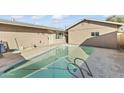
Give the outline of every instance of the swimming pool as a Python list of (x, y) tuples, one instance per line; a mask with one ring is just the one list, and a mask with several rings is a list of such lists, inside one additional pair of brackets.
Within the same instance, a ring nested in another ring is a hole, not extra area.
[[(61, 46), (51, 50), (44, 54), (38, 56), (29, 60), (24, 64), (9, 71), (1, 75), (0, 77), (5, 78), (20, 78), (24, 77), (31, 78), (69, 78), (74, 77), (72, 74), (71, 75), (67, 69), (68, 64), (71, 62), (73, 62), (73, 59), (79, 57), (77, 58), (82, 58), (86, 60), (91, 53), (92, 53), (93, 49), (92, 47), (86, 47), (84, 46), (80, 47), (73, 45), (63, 45)], [(73, 73), (73, 70), (77, 67), (73, 66), (70, 66), (71, 73), (72, 71)]]

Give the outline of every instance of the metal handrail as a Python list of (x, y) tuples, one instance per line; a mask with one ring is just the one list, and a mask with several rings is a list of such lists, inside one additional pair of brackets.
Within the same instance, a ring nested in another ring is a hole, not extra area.
[[(77, 67), (79, 70), (83, 78), (85, 78), (85, 76), (83, 72), (83, 71), (87, 72), (88, 75), (92, 77), (93, 77), (93, 75), (87, 63), (84, 59), (79, 58), (75, 58), (74, 61), (74, 63), (68, 63), (67, 68), (67, 69), (69, 72), (71, 74), (77, 78), (79, 78), (79, 77), (75, 75), (75, 74), (70, 71), (69, 66), (69, 65), (73, 65)], [(88, 70), (88, 72), (86, 69), (82, 68), (77, 64), (77, 60), (79, 60), (83, 61), (83, 62), (86, 66)], [(67, 60), (71, 61), (68, 59), (67, 59)], [(73, 70), (74, 70), (74, 69), (73, 68)]]
[(69, 72), (71, 74), (77, 78), (79, 77), (77, 76), (70, 71), (69, 67), (69, 65), (73, 65), (79, 68), (80, 71), (83, 78), (85, 78), (84, 74), (82, 70), (77, 64), (73, 63), (69, 63), (67, 66), (67, 69)]
[(75, 60), (79, 60), (83, 61), (86, 66), (88, 70), (88, 73), (87, 71), (88, 75), (91, 75), (89, 76), (93, 77), (93, 75), (87, 63), (84, 59), (80, 58), (75, 58), (74, 60), (74, 64), (77, 64), (77, 61)]

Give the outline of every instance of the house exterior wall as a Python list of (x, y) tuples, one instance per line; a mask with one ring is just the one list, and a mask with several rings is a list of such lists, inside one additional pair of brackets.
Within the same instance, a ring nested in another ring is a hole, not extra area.
[(56, 34), (55, 33), (53, 34), (49, 34), (49, 44), (65, 44), (66, 43), (66, 39), (64, 35), (64, 37), (60, 39), (56, 39)]
[[(39, 46), (44, 46), (52, 44), (57, 44), (58, 42), (59, 41), (53, 42), (56, 40), (55, 35), (56, 37), (56, 33), (57, 32), (43, 29), (40, 29), (28, 27), (14, 26), (10, 25), (6, 25), (0, 24), (0, 40), (5, 41), (7, 42), (10, 49), (22, 49), (30, 47), (33, 47), (34, 45)], [(61, 41), (65, 41), (65, 39), (60, 40), (62, 39), (60, 39), (59, 43), (64, 43)]]
[(116, 31), (117, 31), (117, 27), (118, 26), (109, 24), (94, 22), (90, 22), (84, 21), (86, 22), (82, 22), (77, 25), (73, 27), (68, 30), (68, 40), (69, 44), (79, 44), (79, 45), (83, 43), (85, 41), (90, 38), (92, 38), (91, 33), (92, 32), (99, 32), (100, 34), (101, 35), (102, 35)]
[[(49, 41), (47, 35), (46, 35), (42, 33), (31, 33), (17, 32), (0, 32), (0, 40), (8, 42), (8, 45), (10, 49), (18, 49), (18, 47), (19, 45), (19, 48), (23, 48), (32, 47), (35, 45), (37, 46), (41, 46), (48, 45)], [(16, 44), (17, 41), (18, 45)]]

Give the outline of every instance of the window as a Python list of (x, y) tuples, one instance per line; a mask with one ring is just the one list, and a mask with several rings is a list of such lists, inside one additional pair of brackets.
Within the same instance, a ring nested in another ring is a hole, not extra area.
[(91, 36), (99, 36), (99, 32), (91, 32)]
[(94, 32), (91, 32), (91, 36), (94, 36)]
[(62, 34), (64, 33), (56, 33), (56, 39), (62, 39), (64, 35)]
[(99, 36), (99, 32), (96, 32), (96, 36)]

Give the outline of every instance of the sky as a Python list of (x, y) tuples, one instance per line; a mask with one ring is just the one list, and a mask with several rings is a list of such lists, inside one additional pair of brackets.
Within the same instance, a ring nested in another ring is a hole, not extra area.
[(87, 18), (89, 19), (104, 20), (110, 15), (0, 15), (0, 19), (10, 20), (14, 19), (19, 22), (30, 23), (32, 23), (38, 25), (42, 25), (52, 27), (60, 28), (64, 29), (68, 27), (76, 22), (77, 22), (84, 19), (84, 18), (87, 19)]

